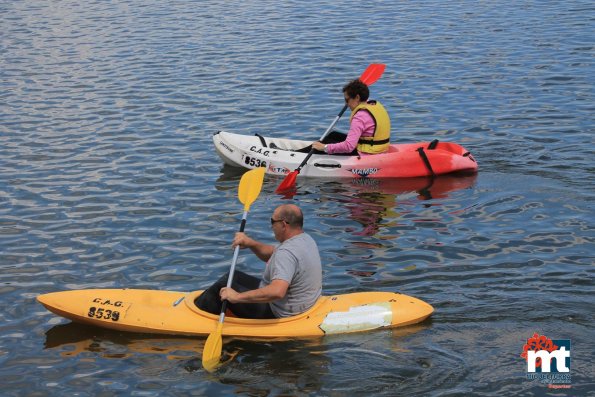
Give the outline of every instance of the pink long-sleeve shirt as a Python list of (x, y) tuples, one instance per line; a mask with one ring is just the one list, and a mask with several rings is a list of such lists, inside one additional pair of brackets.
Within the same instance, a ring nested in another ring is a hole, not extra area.
[(374, 135), (375, 125), (375, 121), (369, 112), (364, 110), (360, 110), (354, 116), (351, 121), (349, 130), (345, 141), (333, 144), (328, 144), (326, 148), (328, 154), (349, 153), (353, 151), (356, 147), (361, 136), (362, 137), (370, 137)]

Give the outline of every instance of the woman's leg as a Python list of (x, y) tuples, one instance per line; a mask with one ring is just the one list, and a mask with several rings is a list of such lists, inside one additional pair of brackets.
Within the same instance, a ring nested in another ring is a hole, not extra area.
[(322, 143), (327, 144), (339, 143), (345, 141), (347, 135), (339, 131), (335, 130), (332, 130), (325, 138)]
[[(346, 134), (343, 133), (336, 130), (332, 130), (325, 138), (321, 143), (328, 144), (343, 142), (346, 138)], [(294, 151), (304, 153), (309, 153), (312, 149), (312, 145), (308, 145), (308, 146)], [(324, 152), (315, 150), (314, 153), (317, 154), (324, 154)]]

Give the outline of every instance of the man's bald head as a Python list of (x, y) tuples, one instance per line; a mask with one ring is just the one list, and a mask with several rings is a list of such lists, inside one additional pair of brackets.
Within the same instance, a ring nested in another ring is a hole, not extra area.
[(285, 204), (278, 207), (275, 212), (277, 219), (283, 219), (288, 224), (293, 227), (303, 228), (303, 214), (301, 210), (297, 205), (291, 204)]

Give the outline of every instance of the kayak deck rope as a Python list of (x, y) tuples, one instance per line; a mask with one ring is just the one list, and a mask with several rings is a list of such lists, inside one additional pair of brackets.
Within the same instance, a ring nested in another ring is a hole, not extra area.
[(255, 137), (256, 135), (260, 140), (261, 143), (264, 148), (268, 147), (266, 142), (265, 138), (257, 133), (255, 133)]
[[(435, 172), (434, 172), (431, 164), (427, 156), (423, 147), (419, 147), (419, 148), (415, 150), (418, 152), (430, 174), (433, 178), (435, 176)], [(428, 146), (427, 150), (432, 150), (436, 149), (437, 145), (438, 145), (439, 141), (438, 139), (434, 139)]]

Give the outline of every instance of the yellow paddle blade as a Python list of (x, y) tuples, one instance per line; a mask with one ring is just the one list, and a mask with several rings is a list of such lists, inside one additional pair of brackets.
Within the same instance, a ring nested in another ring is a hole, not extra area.
[(212, 372), (216, 369), (219, 364), (222, 351), (222, 329), (223, 323), (219, 322), (216, 330), (208, 336), (205, 345), (203, 349), (202, 360), (202, 365), (208, 372)]
[(244, 210), (248, 211), (251, 205), (259, 195), (263, 184), (264, 175), (266, 171), (264, 167), (259, 167), (245, 172), (241, 178), (238, 190), (238, 197), (240, 202), (244, 204)]

